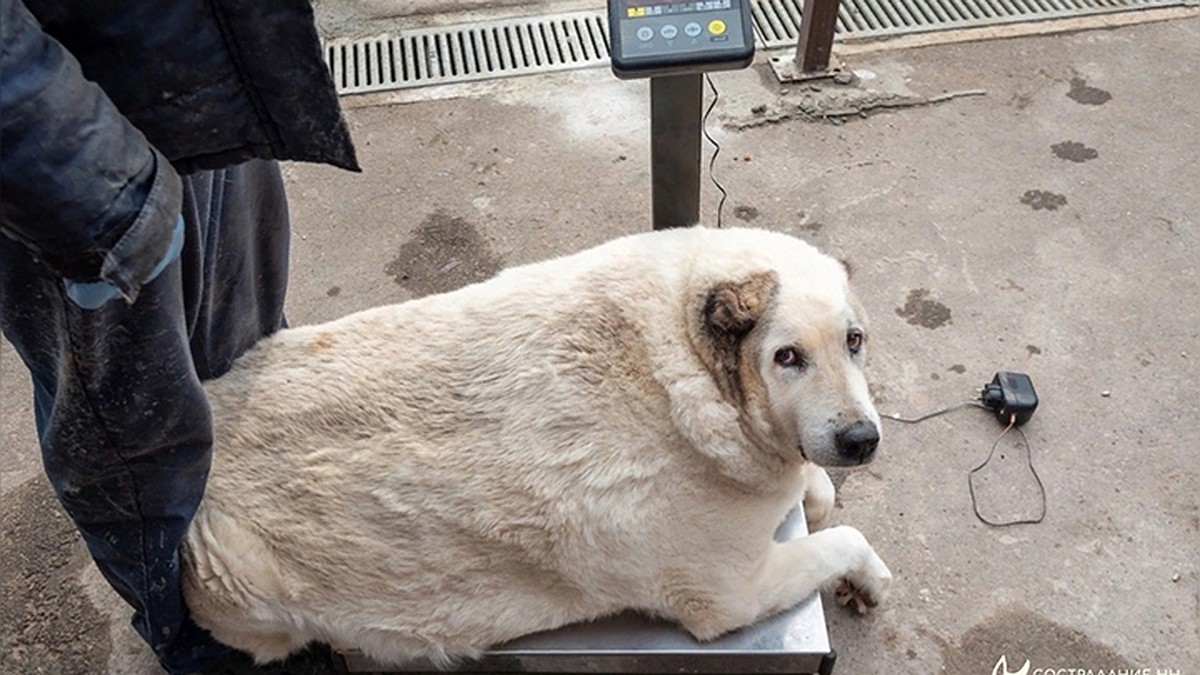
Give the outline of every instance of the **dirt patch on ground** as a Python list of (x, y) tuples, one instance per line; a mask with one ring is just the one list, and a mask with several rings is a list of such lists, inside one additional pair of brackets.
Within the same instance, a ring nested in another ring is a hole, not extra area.
[(0, 673), (63, 675), (92, 675), (106, 671), (110, 652), (109, 623), (91, 604), (79, 581), (80, 567), (91, 563), (71, 522), (62, 511), (48, 485), (42, 480), (31, 480), (0, 499), (0, 625), (6, 628), (0, 634)]

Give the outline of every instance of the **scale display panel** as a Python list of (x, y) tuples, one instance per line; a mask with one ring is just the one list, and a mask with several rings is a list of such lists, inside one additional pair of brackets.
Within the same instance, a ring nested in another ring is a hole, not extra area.
[(679, 2), (671, 0), (609, 0), (608, 9), (612, 48), (612, 67), (617, 77), (630, 78), (742, 68), (751, 62), (754, 52), (753, 30), (748, 0), (700, 0), (689, 2)]

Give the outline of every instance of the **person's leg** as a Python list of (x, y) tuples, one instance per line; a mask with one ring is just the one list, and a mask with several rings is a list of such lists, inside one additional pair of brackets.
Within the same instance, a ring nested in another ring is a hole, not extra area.
[(92, 311), (80, 310), (65, 297), (61, 283), (16, 242), (0, 236), (0, 326), (32, 372), (35, 390), (37, 425), (46, 474), (104, 576), (135, 610), (134, 625), (169, 671), (183, 673), (201, 669), (229, 651), (191, 623), (181, 597), (178, 546), (202, 497), (211, 460), (211, 418), (200, 380), (221, 375), (237, 356), (280, 325), (286, 284), (288, 225), (282, 182), (275, 162), (252, 162), (234, 168), (185, 177), (185, 248), (181, 258), (147, 286), (132, 306), (118, 300)]
[[(63, 507), (75, 523), (103, 576), (135, 610), (134, 626), (163, 660), (169, 647), (178, 641), (184, 615), (176, 549), (202, 496), (211, 457), (211, 415), (188, 351), (179, 263), (173, 264), (143, 289), (133, 306), (117, 299), (94, 311), (81, 310), (64, 297), (61, 282), (11, 240), (0, 238), (0, 319), (4, 332), (31, 371), (35, 388), (37, 425), (45, 471)], [(225, 651), (211, 641), (198, 640), (188, 656), (205, 663)]]
[(198, 241), (189, 241), (181, 258), (190, 350), (199, 378), (203, 381), (224, 375), (234, 360), (264, 336), (276, 331), (282, 324), (288, 271), (289, 215), (281, 173), (277, 162), (254, 160), (224, 170), (185, 177), (184, 218), (208, 224), (197, 229)]

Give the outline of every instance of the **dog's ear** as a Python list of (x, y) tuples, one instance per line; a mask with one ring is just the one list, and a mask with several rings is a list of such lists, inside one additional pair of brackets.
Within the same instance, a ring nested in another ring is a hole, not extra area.
[(704, 308), (704, 320), (706, 328), (713, 337), (723, 341), (729, 340), (736, 341), (748, 334), (754, 327), (762, 316), (778, 284), (776, 272), (771, 271), (752, 274), (744, 280), (733, 282), (724, 282), (713, 287), (709, 292)]

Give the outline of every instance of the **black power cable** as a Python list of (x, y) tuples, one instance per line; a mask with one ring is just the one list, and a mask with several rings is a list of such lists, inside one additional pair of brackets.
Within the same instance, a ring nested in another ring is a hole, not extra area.
[[(1047, 509), (1047, 499), (1044, 485), (1033, 464), (1031, 447), (1020, 425), (1029, 419), (1037, 406), (1037, 398), (1028, 376), (1018, 373), (1000, 372), (990, 385), (986, 385), (980, 398), (948, 407), (914, 418), (904, 418), (897, 415), (880, 414), (882, 418), (907, 424), (916, 424), (967, 407), (975, 407), (995, 412), (1002, 423), (1007, 416), (1007, 426), (995, 439), (984, 462), (968, 472), (968, 485), (974, 513), (981, 522), (994, 527), (1004, 527), (1021, 524), (1037, 524), (1044, 520)], [(975, 475), (991, 462), (997, 446), (1006, 434), (1014, 428), (1019, 433), (1025, 448), (1027, 465), (1038, 487), (1041, 505), (1040, 514), (1035, 518), (1026, 518), (1000, 522), (987, 519), (980, 513), (975, 488)]]
[[(1032, 452), (1028, 440), (1020, 426), (1016, 426), (1016, 414), (1013, 414), (1007, 427), (997, 436), (990, 449), (986, 460), (981, 464), (970, 471), (968, 475), (968, 484), (974, 511), (978, 519), (988, 525), (995, 527), (1004, 527), (1021, 524), (1035, 524), (1040, 523), (1045, 519), (1047, 505), (1045, 488), (1032, 462)], [(991, 461), (996, 448), (1000, 441), (1009, 431), (1014, 429), (1019, 433), (1025, 446), (1027, 465), (1034, 478), (1040, 492), (1041, 504), (1040, 514), (1035, 518), (1023, 519), (1001, 522), (990, 521), (979, 512), (974, 486), (974, 478), (976, 473), (986, 467)]]
[(728, 197), (728, 193), (721, 183), (717, 180), (715, 173), (715, 163), (721, 149), (719, 144), (710, 134), (707, 127), (708, 118), (718, 102), (720, 97), (710, 75), (706, 73), (705, 79), (714, 96), (703, 114), (701, 125), (702, 132), (707, 141), (714, 147), (709, 164), (709, 175), (711, 181), (721, 195), (718, 206), (717, 223), (717, 229), (722, 227), (723, 208)]

